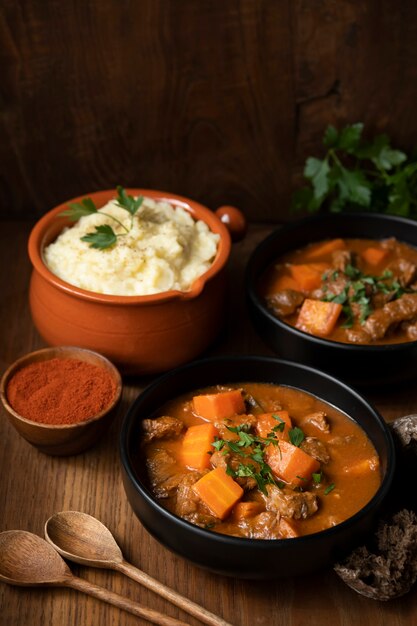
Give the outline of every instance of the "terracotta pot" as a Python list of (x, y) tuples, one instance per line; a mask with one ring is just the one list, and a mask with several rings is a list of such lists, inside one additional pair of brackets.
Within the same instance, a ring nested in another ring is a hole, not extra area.
[[(224, 307), (226, 291), (226, 277), (225, 270), (231, 247), (231, 237), (224, 223), (228, 221), (228, 212), (221, 206), (221, 219), (207, 208), (186, 198), (162, 192), (140, 189), (126, 189), (127, 193), (134, 195), (144, 195), (160, 201), (164, 200), (188, 210), (194, 218), (203, 220), (220, 238), (217, 254), (211, 268), (193, 283), (191, 290), (186, 292), (172, 291), (143, 296), (120, 296), (99, 294), (70, 285), (53, 274), (44, 263), (42, 256), (43, 248), (54, 240), (63, 228), (70, 223), (67, 218), (57, 215), (67, 207), (68, 202), (59, 205), (41, 218), (30, 233), (28, 248), (33, 270), (30, 287), (30, 306), (34, 324), (45, 341), (52, 345), (76, 345), (97, 351), (108, 357), (126, 374), (149, 374), (164, 371), (192, 359), (208, 347), (220, 330), (224, 317)], [(89, 195), (99, 209), (116, 195), (113, 189), (84, 195), (69, 202), (76, 202)], [(234, 226), (237, 219), (231, 219)]]

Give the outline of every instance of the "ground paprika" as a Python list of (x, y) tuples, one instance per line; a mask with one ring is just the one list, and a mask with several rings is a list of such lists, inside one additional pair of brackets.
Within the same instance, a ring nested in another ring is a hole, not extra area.
[(16, 372), (9, 381), (6, 391), (8, 402), (15, 411), (24, 418), (34, 421), (47, 424), (72, 424), (84, 421), (96, 415), (109, 406), (115, 396), (116, 390), (116, 385), (110, 374), (102, 367), (80, 360), (70, 358), (64, 359), (54, 358), (49, 360), (36, 362), (26, 366)]

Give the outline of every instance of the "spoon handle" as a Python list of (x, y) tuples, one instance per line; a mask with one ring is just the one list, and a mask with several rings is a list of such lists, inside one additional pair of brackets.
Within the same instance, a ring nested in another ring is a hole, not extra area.
[(88, 581), (74, 576), (65, 581), (65, 586), (71, 587), (117, 607), (130, 613), (143, 618), (152, 623), (162, 626), (189, 626), (188, 624), (132, 601), (122, 596)]
[(232, 625), (209, 611), (156, 580), (144, 572), (135, 567), (123, 559), (123, 562), (117, 564), (115, 567), (118, 571), (128, 576), (132, 579), (154, 592), (158, 594), (183, 610), (197, 618), (204, 623), (210, 626), (232, 626)]

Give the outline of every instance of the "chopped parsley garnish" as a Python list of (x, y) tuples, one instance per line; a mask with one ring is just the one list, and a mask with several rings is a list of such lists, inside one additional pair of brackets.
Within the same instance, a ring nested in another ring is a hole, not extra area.
[(306, 437), (305, 436), (302, 430), (298, 427), (294, 427), (294, 428), (288, 430), (290, 441), (294, 446), (299, 447), (304, 439)]
[[(236, 459), (233, 467), (226, 462), (226, 473), (234, 478), (249, 477), (255, 480), (258, 488), (263, 494), (267, 495), (266, 485), (270, 484), (282, 489), (287, 484), (275, 478), (271, 468), (265, 460), (265, 450), (269, 445), (277, 446), (282, 459), (280, 440), (275, 437), (274, 433), (269, 433), (267, 437), (261, 437), (250, 433), (250, 425), (243, 424), (235, 427), (227, 426), (228, 430), (239, 436), (239, 440), (232, 441), (216, 438), (211, 445), (225, 457), (231, 452), (242, 459)], [(300, 427), (295, 427), (288, 430), (290, 442), (298, 448), (306, 436)], [(315, 483), (320, 483), (322, 479), (322, 473), (311, 474)], [(285, 422), (277, 416), (274, 417), (285, 426)], [(301, 480), (307, 482), (306, 477), (296, 476)], [(328, 487), (329, 492), (333, 489), (334, 485)]]
[(319, 473), (314, 473), (312, 474), (313, 482), (317, 484), (320, 484), (322, 479), (322, 472), (317, 472)]
[(279, 422), (277, 425), (272, 428), (272, 431), (275, 432), (280, 431), (278, 432), (283, 432), (285, 428), (286, 423), (285, 422), (282, 418), (275, 414), (272, 414), (272, 417)]
[[(324, 295), (322, 300), (329, 302), (337, 303), (342, 305), (342, 310), (346, 319), (341, 327), (348, 328), (353, 326), (355, 315), (355, 308), (359, 311), (358, 318), (360, 323), (364, 324), (366, 320), (373, 311), (371, 297), (377, 293), (390, 294), (391, 299), (397, 299), (403, 295), (406, 291), (395, 278), (393, 280), (393, 273), (389, 270), (385, 270), (381, 276), (373, 276), (365, 274), (351, 264), (347, 264), (344, 270), (323, 274), (324, 286)], [(330, 284), (339, 278), (340, 274), (344, 274), (346, 279), (346, 283), (342, 290), (336, 294), (332, 293), (330, 289)]]
[(239, 440), (232, 441), (216, 438), (212, 445), (217, 451), (221, 451), (225, 456), (230, 451), (242, 458), (246, 462), (241, 462), (233, 469), (228, 463), (226, 469), (227, 474), (234, 478), (243, 477), (251, 477), (256, 481), (257, 485), (261, 492), (267, 495), (266, 484), (273, 484), (280, 488), (284, 488), (284, 483), (275, 479), (270, 467), (266, 462), (264, 456), (266, 447), (270, 445), (279, 446), (279, 440), (274, 435), (263, 438), (249, 433), (250, 426), (245, 423), (236, 427), (227, 426), (227, 429), (239, 436)]

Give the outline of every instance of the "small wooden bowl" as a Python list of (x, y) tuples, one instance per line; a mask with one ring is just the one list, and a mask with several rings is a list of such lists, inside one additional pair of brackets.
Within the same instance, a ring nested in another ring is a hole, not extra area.
[[(5, 372), (0, 382), (0, 397), (7, 416), (10, 422), (24, 439), (44, 453), (60, 456), (77, 454), (92, 446), (106, 430), (112, 419), (121, 396), (122, 388), (121, 376), (115, 366), (106, 358), (100, 354), (86, 349), (68, 346), (42, 349), (28, 354), (14, 362)], [(47, 424), (35, 422), (20, 415), (9, 404), (6, 391), (9, 381), (16, 372), (29, 364), (49, 360), (54, 358), (65, 359), (70, 358), (86, 362), (103, 368), (110, 374), (116, 385), (116, 391), (114, 399), (108, 407), (96, 415), (84, 421), (73, 424)]]

